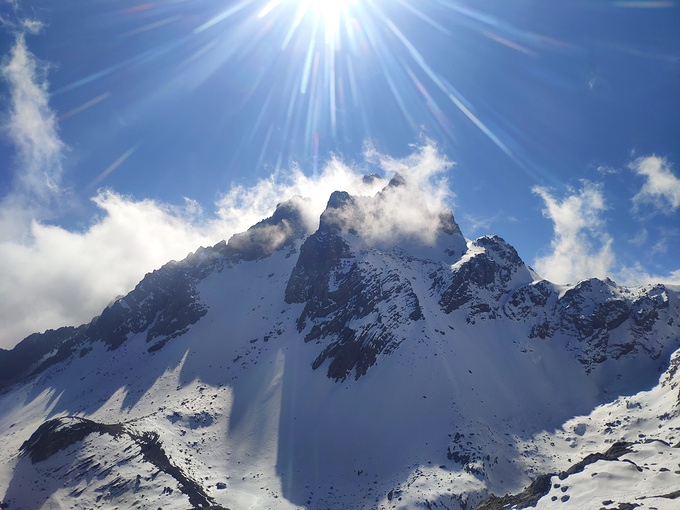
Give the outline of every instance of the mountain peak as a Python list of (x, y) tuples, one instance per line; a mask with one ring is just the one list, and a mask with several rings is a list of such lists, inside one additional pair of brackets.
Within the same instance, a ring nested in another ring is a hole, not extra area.
[(372, 196), (354, 196), (344, 191), (337, 191), (331, 194), (326, 209), (321, 215), (320, 232), (330, 231), (355, 235), (369, 246), (381, 249), (392, 249), (397, 248), (411, 253), (418, 258), (433, 258), (453, 262), (467, 250), (466, 241), (451, 212), (430, 197), (421, 189), (400, 174), (396, 174), (381, 191)]
[(396, 187), (405, 186), (407, 183), (406, 179), (400, 174), (396, 172), (390, 181), (389, 180), (388, 187)]
[(362, 177), (362, 183), (366, 185), (370, 185), (375, 183), (377, 181), (383, 181), (382, 177), (375, 173), (370, 173), (372, 174), (367, 174)]
[(226, 246), (226, 253), (231, 257), (248, 261), (259, 259), (270, 256), (273, 252), (289, 245), (296, 240), (301, 239), (308, 233), (308, 226), (304, 213), (305, 206), (310, 200), (297, 196), (289, 200), (278, 204), (272, 216), (257, 223), (244, 232), (233, 235), (229, 240)]

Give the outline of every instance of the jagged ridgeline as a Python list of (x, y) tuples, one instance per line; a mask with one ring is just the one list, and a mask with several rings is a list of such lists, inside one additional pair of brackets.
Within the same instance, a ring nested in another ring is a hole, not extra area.
[(335, 191), (315, 225), (309, 221), (309, 201), (298, 196), (278, 205), (273, 215), (242, 233), (150, 273), (129, 294), (115, 301), (88, 324), (33, 334), (9, 351), (0, 351), (0, 432), (4, 444), (0, 464), (0, 499), (4, 508), (385, 508), (627, 508), (631, 505), (671, 509), (677, 500), (680, 429), (678, 364), (680, 341), (679, 288), (660, 284), (627, 289), (610, 280), (589, 279), (572, 286), (555, 285), (537, 275), (505, 240), (491, 235), (467, 241), (451, 214), (399, 174), (388, 183), (373, 175), (366, 180), (383, 188), (371, 197)]

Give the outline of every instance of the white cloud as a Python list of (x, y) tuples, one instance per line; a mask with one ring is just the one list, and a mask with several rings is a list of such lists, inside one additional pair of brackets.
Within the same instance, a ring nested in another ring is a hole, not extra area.
[(680, 269), (673, 271), (666, 275), (655, 275), (651, 274), (638, 262), (632, 267), (622, 267), (615, 275), (615, 279), (624, 285), (633, 286), (651, 284), (655, 284), (661, 282), (665, 284), (680, 285)]
[(24, 32), (34, 33), (42, 27), (38, 22), (24, 21), (11, 27), (16, 33), (13, 47), (2, 62), (0, 72), (10, 92), (2, 127), (7, 139), (15, 147), (14, 178), (10, 192), (0, 200), (0, 299), (3, 305), (0, 309), (0, 345), (10, 346), (31, 332), (86, 321), (99, 312), (117, 294), (128, 291), (148, 271), (175, 257), (182, 257), (205, 241), (206, 237), (192, 227), (192, 219), (187, 216), (191, 207), (172, 208), (149, 201), (137, 202), (106, 191), (93, 199), (105, 214), (83, 232), (73, 232), (44, 223), (58, 216), (68, 196), (61, 189), (62, 164), (67, 148), (59, 136), (54, 112), (50, 108), (45, 65), (38, 61), (27, 48)]
[(45, 79), (45, 67), (28, 51), (23, 33), (19, 33), (15, 39), (15, 43), (8, 56), (4, 59), (1, 71), (10, 91), (10, 102), (9, 115), (3, 127), (17, 151), (17, 190), (30, 199), (45, 202), (59, 191), (65, 147), (57, 132), (56, 118), (48, 103), (48, 85)]
[[(0, 242), (0, 301), (4, 302), (0, 310), (0, 345), (10, 347), (31, 332), (86, 322), (99, 313), (115, 296), (129, 292), (145, 274), (172, 259), (181, 259), (200, 246), (212, 245), (248, 227), (271, 214), (276, 204), (297, 194), (312, 196), (307, 214), (311, 230), (323, 210), (329, 195), (334, 189), (350, 189), (357, 194), (367, 190), (359, 175), (337, 160), (333, 160), (317, 179), (308, 178), (296, 167), (280, 183), (271, 178), (260, 181), (250, 188), (235, 186), (219, 200), (217, 216), (206, 218), (198, 204), (189, 200), (180, 208), (149, 200), (138, 201), (109, 191), (100, 192), (93, 200), (103, 213), (82, 231), (71, 231), (32, 220), (24, 231), (19, 228)], [(21, 225), (15, 220), (18, 214), (23, 219), (35, 211), (14, 207), (22, 201), (17, 194), (5, 198), (0, 211), (8, 225)]]
[(27, 32), (31, 34), (37, 34), (45, 27), (44, 23), (38, 20), (32, 19), (22, 19), (20, 23), (22, 28)]
[(548, 280), (558, 283), (573, 283), (587, 277), (605, 277), (610, 271), (615, 259), (612, 247), (612, 238), (607, 234), (604, 222), (601, 216), (606, 207), (602, 192), (601, 186), (584, 181), (580, 190), (569, 190), (569, 194), (561, 200), (554, 197), (548, 189), (536, 186), (532, 191), (543, 199), (546, 207), (543, 211), (544, 216), (552, 220), (554, 227), (554, 237), (551, 243), (552, 252), (545, 256), (536, 258), (533, 265), (536, 271)]
[(319, 217), (325, 208), (329, 197), (333, 191), (343, 190), (357, 196), (373, 195), (386, 184), (379, 181), (367, 183), (362, 180), (363, 172), (351, 167), (335, 156), (326, 165), (317, 177), (308, 177), (294, 164), (290, 170), (275, 178), (273, 175), (249, 187), (235, 185), (217, 201), (218, 210), (216, 219), (211, 221), (211, 229), (223, 232), (240, 232), (272, 213), (275, 205), (297, 195), (310, 198), (305, 214), (309, 230), (313, 231), (318, 225)]
[(397, 159), (380, 154), (374, 149), (367, 149), (366, 158), (379, 164), (389, 179), (397, 172), (405, 177), (410, 183), (419, 188), (439, 204), (444, 203), (454, 197), (446, 179), (446, 174), (455, 164), (440, 153), (437, 146), (430, 139), (425, 139), (422, 145), (414, 147), (414, 152), (405, 158)]
[(629, 168), (639, 175), (645, 177), (645, 183), (639, 192), (633, 197), (634, 209), (638, 210), (641, 205), (646, 204), (651, 205), (663, 213), (668, 214), (675, 212), (680, 206), (680, 180), (673, 174), (669, 163), (666, 159), (655, 156), (639, 157), (629, 164)]
[[(672, 284), (680, 284), (680, 269), (673, 271), (666, 275), (650, 274), (639, 261), (631, 267), (614, 265), (616, 259), (613, 249), (613, 240), (606, 230), (606, 226), (602, 216), (607, 207), (604, 200), (602, 186), (584, 181), (580, 190), (572, 190), (562, 199), (555, 198), (548, 189), (536, 187), (532, 190), (544, 200), (546, 207), (543, 211), (544, 216), (552, 220), (554, 225), (554, 237), (551, 243), (551, 254), (534, 259), (534, 267), (539, 274), (549, 280), (558, 283), (574, 283), (585, 278), (610, 276), (620, 283), (631, 286), (662, 282)], [(627, 242), (637, 246), (643, 245), (648, 241), (649, 231), (643, 229)], [(663, 236), (650, 250), (650, 254), (663, 253), (668, 249), (668, 235)]]
[(635, 236), (631, 238), (628, 242), (636, 246), (640, 246), (644, 245), (647, 241), (648, 237), (648, 232), (646, 228), (644, 228), (638, 232)]
[[(413, 153), (405, 158), (397, 159), (380, 154), (373, 150), (366, 151), (366, 159), (379, 166), (387, 179), (398, 173), (405, 179), (405, 186), (392, 188), (383, 193), (380, 200), (357, 200), (358, 208), (352, 218), (347, 220), (370, 241), (385, 243), (401, 237), (417, 237), (429, 243), (435, 237), (439, 227), (439, 216), (452, 196), (444, 176), (453, 164), (442, 155), (434, 144), (426, 140), (426, 144), (414, 148)], [(271, 213), (273, 205), (296, 195), (310, 198), (305, 211), (309, 232), (317, 228), (320, 214), (324, 211), (330, 194), (338, 190), (346, 191), (355, 197), (372, 197), (388, 183), (383, 178), (367, 182), (363, 180), (363, 170), (353, 168), (334, 157), (324, 168), (322, 173), (315, 178), (304, 175), (300, 169), (294, 166), (284, 177), (276, 180), (272, 177), (260, 181), (252, 187), (235, 186), (218, 201), (218, 218), (211, 222), (211, 229), (223, 232), (234, 232), (243, 230)]]
[(669, 240), (664, 237), (659, 239), (652, 248), (650, 253), (651, 255), (667, 253), (669, 246)]
[(604, 175), (613, 174), (617, 174), (618, 170), (614, 168), (607, 165), (599, 165), (596, 170), (600, 173)]
[(367, 157), (377, 162), (389, 178), (398, 173), (403, 179), (403, 185), (387, 187), (381, 194), (378, 200), (357, 200), (357, 210), (350, 212), (350, 218), (345, 218), (368, 242), (384, 247), (390, 247), (399, 241), (413, 240), (421, 244), (433, 245), (440, 232), (441, 218), (447, 208), (445, 204), (453, 198), (446, 178), (447, 172), (454, 164), (438, 151), (437, 146), (426, 139), (426, 144), (416, 148), (412, 154), (405, 158), (397, 159), (378, 154), (374, 151), (369, 151)]
[(183, 216), (183, 211), (175, 210), (148, 200), (134, 201), (110, 192), (103, 192), (93, 199), (106, 215), (95, 221), (85, 232), (72, 232), (62, 228), (33, 221), (29, 228), (30, 240), (6, 240), (0, 243), (0, 265), (4, 268), (0, 275), (0, 323), (4, 325), (0, 335), (0, 345), (10, 346), (31, 332), (86, 322), (100, 312), (113, 297), (130, 291), (146, 272), (159, 266), (173, 258), (183, 258), (189, 252), (206, 243), (206, 238), (194, 229), (189, 218)]

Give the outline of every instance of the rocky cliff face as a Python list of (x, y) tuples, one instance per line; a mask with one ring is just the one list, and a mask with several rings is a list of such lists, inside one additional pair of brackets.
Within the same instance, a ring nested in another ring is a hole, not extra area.
[(552, 339), (559, 336), (568, 337), (568, 349), (573, 351), (588, 371), (608, 359), (618, 359), (625, 356), (643, 355), (655, 360), (670, 354), (668, 349), (673, 349), (678, 332), (677, 321), (677, 293), (660, 284), (633, 289), (624, 288), (609, 280), (588, 279), (560, 293), (552, 285), (544, 281), (516, 289), (505, 306), (506, 315), (514, 320), (531, 323), (530, 336), (542, 339)]

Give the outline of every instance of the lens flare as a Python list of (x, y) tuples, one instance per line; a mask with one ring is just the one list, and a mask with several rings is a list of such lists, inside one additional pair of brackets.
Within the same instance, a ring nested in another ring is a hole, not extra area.
[[(139, 100), (140, 105), (202, 87), (221, 79), (220, 91), (240, 97), (237, 111), (215, 98), (215, 108), (220, 119), (215, 130), (230, 134), (231, 118), (251, 107), (256, 114), (250, 121), (239, 118), (241, 128), (234, 138), (229, 167), (236, 165), (249, 154), (257, 154), (256, 168), (275, 164), (275, 175), (283, 162), (294, 160), (316, 168), (317, 154), (354, 149), (360, 144), (380, 142), (377, 133), (389, 133), (389, 139), (418, 137), (422, 132), (457, 143), (461, 132), (470, 130), (481, 134), (516, 164), (521, 164), (524, 132), (506, 122), (504, 106), (484, 95), (468, 76), (485, 76), (484, 68), (493, 64), (502, 67), (506, 59), (525, 69), (555, 52), (575, 54), (582, 51), (576, 44), (526, 30), (488, 12), (450, 0), (218, 0), (207, 4), (174, 0), (167, 3), (144, 3), (118, 13), (128, 20), (119, 37), (136, 42), (127, 46), (136, 52), (121, 53), (122, 60), (61, 87), (52, 94), (65, 94), (99, 80), (117, 80), (135, 72), (164, 77), (160, 87)], [(614, 2), (621, 7), (638, 7), (643, 2)], [(64, 116), (66, 118), (90, 106), (89, 102)], [(447, 49), (446, 59), (435, 50), (445, 45)], [(667, 2), (645, 2), (659, 7)]]
[(352, 4), (356, 5), (358, 0), (301, 0), (299, 3), (303, 9), (309, 9), (317, 12), (328, 18), (338, 17), (341, 12), (346, 11), (346, 9)]

